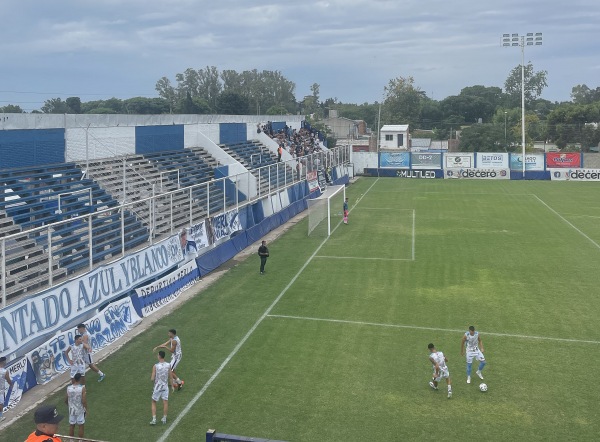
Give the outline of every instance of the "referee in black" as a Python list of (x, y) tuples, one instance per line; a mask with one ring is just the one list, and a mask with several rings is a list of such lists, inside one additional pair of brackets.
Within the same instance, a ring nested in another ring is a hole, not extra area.
[(258, 254), (260, 258), (261, 262), (260, 270), (260, 274), (264, 274), (265, 273), (264, 269), (266, 264), (267, 259), (269, 256), (269, 251), (266, 244), (267, 244), (265, 240), (263, 240), (261, 245), (258, 250)]

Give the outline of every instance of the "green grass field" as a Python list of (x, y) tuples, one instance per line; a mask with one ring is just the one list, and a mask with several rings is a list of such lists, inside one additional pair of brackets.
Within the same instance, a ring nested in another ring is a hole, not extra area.
[[(351, 210), (349, 226), (340, 225), (328, 240), (308, 236), (306, 219), (270, 245), (271, 254), (264, 277), (258, 274), (258, 258), (254, 255), (228, 272), (223, 278), (99, 365), (109, 375), (101, 385), (91, 373), (88, 388), (89, 413), (85, 431), (88, 437), (110, 441), (165, 440), (174, 441), (203, 440), (208, 427), (227, 433), (293, 441), (424, 440), (538, 441), (596, 440), (600, 431), (598, 412), (599, 385), (595, 373), (600, 360), (600, 270), (600, 187), (593, 183), (371, 179), (363, 178), (347, 189)], [(151, 348), (167, 339), (167, 329), (175, 327), (181, 337), (184, 356), (178, 370), (186, 386), (170, 396), (169, 424), (150, 427), (151, 366), (156, 360)], [(488, 363), (484, 373), (489, 392), (480, 393), (477, 381), (467, 386), (464, 359), (460, 355), (461, 336), (472, 323), (481, 333)], [(455, 397), (446, 399), (445, 387), (436, 392), (428, 388), (431, 372), (426, 346), (431, 341), (448, 356)], [(22, 441), (33, 428), (31, 413), (0, 434), (0, 441)], [(62, 394), (48, 399), (65, 412)], [(66, 433), (69, 425), (61, 424), (61, 433)]]

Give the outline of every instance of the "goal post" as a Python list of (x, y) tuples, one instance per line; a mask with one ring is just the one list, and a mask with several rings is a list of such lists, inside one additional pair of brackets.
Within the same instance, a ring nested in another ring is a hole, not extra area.
[(345, 198), (345, 185), (338, 185), (336, 186), (328, 186), (325, 192), (318, 197), (308, 200), (308, 236), (321, 236), (325, 237), (330, 236), (336, 219), (341, 219), (343, 215), (343, 205)]

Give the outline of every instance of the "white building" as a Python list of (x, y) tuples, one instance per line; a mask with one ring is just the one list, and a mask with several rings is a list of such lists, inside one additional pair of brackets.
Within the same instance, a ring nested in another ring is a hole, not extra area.
[(409, 131), (409, 125), (384, 125), (380, 130), (380, 147), (383, 149), (397, 149), (406, 150), (408, 149)]

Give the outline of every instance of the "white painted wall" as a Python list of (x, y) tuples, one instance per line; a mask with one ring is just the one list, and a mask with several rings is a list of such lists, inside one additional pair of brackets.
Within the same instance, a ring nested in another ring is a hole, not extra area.
[[(66, 146), (66, 161), (85, 161), (86, 158), (93, 159), (135, 154), (135, 127), (91, 127), (89, 128), (69, 128), (65, 130)], [(86, 132), (87, 134), (87, 149), (86, 146)]]
[(354, 174), (363, 174), (364, 168), (377, 168), (378, 164), (378, 157), (377, 152), (352, 152), (351, 158), (354, 165)]
[[(257, 196), (257, 179), (240, 163), (234, 158), (224, 151), (210, 138), (202, 131), (205, 130), (214, 137), (219, 135), (219, 124), (194, 124), (184, 126), (184, 147), (201, 147), (205, 150), (221, 165), (228, 165), (229, 171), (232, 181), (236, 182), (240, 191), (251, 198)], [(240, 175), (235, 178), (231, 175)]]

